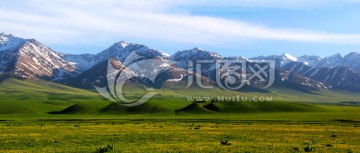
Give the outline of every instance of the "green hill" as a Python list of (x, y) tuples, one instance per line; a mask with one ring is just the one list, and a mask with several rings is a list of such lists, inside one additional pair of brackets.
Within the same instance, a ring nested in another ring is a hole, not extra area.
[(58, 84), (45, 81), (22, 80), (12, 79), (5, 79), (0, 84), (0, 114), (26, 114), (30, 113), (37, 114), (45, 114), (49, 112), (56, 111), (60, 111), (68, 107), (78, 103), (86, 103), (97, 106), (106, 105), (108, 102), (100, 97), (95, 93), (80, 89), (70, 87)]
[[(159, 115), (174, 114), (196, 114), (219, 113), (240, 113), (263, 112), (286, 112), (325, 111), (311, 103), (334, 104), (342, 102), (360, 102), (360, 96), (356, 93), (340, 91), (324, 90), (320, 90), (312, 91), (312, 93), (304, 92), (282, 88), (272, 88), (266, 92), (236, 91), (223, 90), (218, 88), (207, 90), (193, 87), (188, 89), (178, 88), (161, 88), (155, 90), (160, 94), (155, 96), (145, 104), (134, 107), (128, 107), (119, 105), (106, 100), (97, 93), (86, 90), (71, 87), (45, 81), (24, 80), (10, 79), (4, 79), (0, 84), (0, 114), (35, 114), (39, 115), (74, 114), (101, 115), (157, 114)], [(219, 96), (233, 96), (238, 95), (244, 97), (272, 97), (273, 102), (238, 102), (230, 101), (222, 102), (214, 100)], [(136, 85), (127, 87), (129, 92), (125, 95), (130, 96), (142, 95), (141, 87)], [(204, 100), (202, 103), (197, 100), (189, 101), (187, 96), (192, 97), (204, 96), (214, 98), (211, 100)]]

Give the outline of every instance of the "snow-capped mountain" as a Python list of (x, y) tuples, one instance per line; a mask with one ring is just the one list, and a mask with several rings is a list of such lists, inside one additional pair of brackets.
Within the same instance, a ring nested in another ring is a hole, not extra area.
[(262, 56), (261, 56), (250, 58), (250, 60), (275, 60), (276, 63), (276, 67), (279, 68), (283, 66), (287, 63), (289, 62), (293, 62), (298, 60), (298, 58), (294, 56), (287, 53), (283, 53), (285, 54), (279, 55)]
[[(146, 66), (150, 68), (162, 67), (162, 69), (168, 69), (165, 73), (160, 74), (157, 78), (156, 82), (153, 83), (157, 85), (163, 83), (169, 79), (181, 78), (187, 71), (174, 67), (168, 59), (169, 55), (161, 51), (152, 49), (144, 45), (131, 43), (127, 43), (122, 41), (112, 45), (112, 46), (105, 50), (97, 54), (91, 54), (73, 55), (65, 54), (64, 57), (71, 63), (76, 66), (79, 71), (82, 71), (82, 73), (76, 77), (69, 80), (64, 80), (63, 82), (68, 84), (72, 84), (77, 86), (87, 88), (91, 87), (94, 82), (101, 80), (103, 80), (99, 82), (104, 82), (104, 78), (106, 78), (106, 69), (107, 61), (110, 60), (114, 63), (120, 63), (121, 65), (130, 63), (130, 65), (123, 65), (127, 67), (134, 64), (141, 64), (135, 67), (140, 68)], [(130, 56), (134, 56), (135, 54), (143, 59), (156, 59), (158, 65), (141, 65), (142, 62), (137, 59), (127, 58)], [(139, 82), (144, 81), (140, 79)]]
[(337, 54), (327, 57), (323, 58), (317, 65), (314, 66), (316, 67), (337, 67), (342, 66), (344, 61), (343, 57), (339, 54)]
[(286, 65), (287, 63), (292, 62), (300, 62), (306, 64), (304, 65), (312, 66), (316, 66), (321, 60), (322, 59), (318, 56), (312, 56), (306, 55), (298, 57), (292, 55), (288, 53), (283, 53), (285, 54), (279, 55), (261, 56), (250, 58), (250, 60), (275, 60), (277, 64), (277, 67), (280, 68)]
[[(194, 72), (197, 61), (203, 61), (234, 60), (235, 57), (221, 57), (218, 53), (207, 51), (197, 48), (177, 52), (170, 57), (159, 51), (153, 50), (145, 46), (137, 44), (130, 44), (123, 42), (118, 42), (109, 48), (98, 54), (94, 55), (87, 54), (83, 55), (65, 55), (70, 62), (83, 64), (95, 66), (98, 62), (102, 62), (110, 58), (116, 59), (121, 62), (132, 52), (134, 51), (138, 54), (147, 58), (161, 58), (165, 60), (169, 60), (174, 62), (177, 66), (170, 66), (169, 76), (159, 78), (174, 80), (172, 79), (180, 78), (186, 75), (186, 70), (189, 68), (188, 61), (193, 61), (192, 69)], [(295, 72), (295, 70), (288, 69), (292, 63), (299, 63), (310, 68), (314, 65), (317, 65), (322, 59), (317, 56), (306, 56), (296, 57), (286, 53), (279, 56), (263, 56), (249, 59), (242, 57), (236, 57), (237, 60), (245, 60), (249, 61), (256, 60), (273, 60), (277, 61), (278, 65), (277, 75), (282, 77), (276, 82), (283, 82), (280, 84), (287, 84), (297, 88), (308, 88), (315, 89), (319, 88), (326, 89), (327, 87), (320, 81), (325, 81), (320, 79), (312, 78), (314, 74), (303, 74)], [(201, 72), (197, 72), (213, 81), (215, 80), (215, 64), (202, 64), (201, 68)], [(76, 57), (84, 60), (80, 62), (70, 59), (70, 57)], [(94, 80), (82, 75), (81, 82), (88, 80)], [(92, 75), (93, 68), (91, 68), (91, 72), (87, 71), (86, 73)], [(333, 86), (333, 84), (326, 83), (326, 85)]]
[(311, 79), (321, 82), (328, 86), (332, 88), (344, 89), (347, 90), (356, 91), (360, 91), (360, 73), (356, 73), (347, 68), (343, 67), (322, 67), (318, 68), (314, 67), (311, 67), (300, 62), (291, 62), (286, 65), (287, 66), (282, 67), (283, 70), (310, 78)]
[[(244, 60), (247, 61), (248, 65), (252, 65), (252, 67), (255, 67), (253, 62), (255, 59), (250, 60), (244, 57), (238, 56), (240, 57), (221, 57), (218, 53), (206, 51), (198, 48), (195, 48), (190, 50), (180, 51), (171, 56), (170, 59), (178, 63), (176, 64), (183, 68), (188, 68), (187, 61), (191, 61), (194, 63), (191, 70), (195, 70), (195, 65), (197, 61), (209, 61), (211, 63), (201, 65), (201, 75), (207, 77), (215, 82), (216, 80), (216, 74), (215, 63), (210, 61), (233, 60), (238, 61)], [(303, 76), (292, 73), (285, 75), (286, 71), (278, 69), (276, 71), (276, 75), (280, 78), (281, 75), (284, 79), (278, 79), (276, 84), (278, 85), (285, 86), (293, 88), (302, 89), (317, 89), (321, 88), (326, 89), (327, 87), (320, 82), (307, 78)], [(281, 56), (270, 56), (266, 57), (264, 56), (256, 58), (256, 60), (276, 60), (280, 64), (285, 64), (293, 61), (297, 61), (297, 58), (291, 55), (286, 53)], [(267, 82), (262, 81), (255, 79), (248, 82), (255, 87), (262, 87), (266, 86)], [(238, 66), (235, 62), (229, 66), (234, 67)], [(242, 73), (240, 69), (235, 71), (241, 75)], [(228, 73), (220, 71), (220, 76)], [(249, 68), (246, 72), (248, 77), (250, 71)], [(291, 86), (288, 85), (291, 84)]]
[[(290, 58), (291, 57), (291, 55), (285, 56), (285, 54), (281, 56), (269, 56), (264, 59), (274, 59), (280, 62), (281, 63), (281, 67), (285, 66), (288, 62), (299, 62), (303, 63), (308, 66), (318, 68), (324, 68), (329, 67), (327, 68), (340, 67), (344, 67), (356, 72), (360, 72), (360, 54), (355, 52), (352, 52), (347, 55), (343, 56), (339, 54), (337, 54), (323, 58), (322, 58), (318, 56), (313, 56), (305, 55), (303, 56)], [(271, 57), (277, 57), (275, 58), (269, 58)], [(290, 57), (289, 58), (285, 58), (288, 57)], [(256, 59), (258, 58), (253, 58)]]
[(196, 48), (196, 47), (194, 48), (189, 50), (179, 51), (177, 52), (173, 55), (169, 57), (169, 59), (176, 62), (179, 67), (183, 67), (184, 68), (188, 66), (188, 61), (197, 62), (195, 61), (204, 60), (220, 60), (221, 58), (222, 57), (218, 54), (217, 53), (203, 50), (200, 48)]
[[(143, 59), (157, 59), (161, 61), (158, 65), (162, 65), (168, 69), (159, 76), (154, 84), (159, 85), (169, 82), (173, 84), (187, 79), (188, 72), (194, 74), (202, 80), (209, 83), (215, 82), (217, 73), (224, 74), (228, 72), (216, 72), (215, 65), (215, 61), (228, 60), (245, 60), (250, 65), (257, 60), (276, 60), (276, 67), (277, 85), (289, 87), (295, 87), (299, 89), (308, 88), (316, 89), (317, 88), (333, 88), (360, 91), (360, 73), (360, 55), (354, 52), (344, 56), (338, 54), (321, 59), (319, 56), (302, 56), (298, 57), (285, 53), (281, 55), (262, 56), (251, 58), (246, 58), (241, 56), (229, 57), (223, 57), (215, 52), (206, 51), (199, 48), (194, 48), (189, 50), (179, 51), (170, 56), (161, 51), (152, 49), (146, 46), (140, 44), (128, 43), (122, 41), (115, 43), (107, 49), (97, 54), (84, 54), (76, 55), (59, 53), (44, 45), (34, 39), (27, 39), (19, 38), (9, 34), (1, 33), (0, 38), (0, 74), (25, 78), (55, 80), (75, 84), (84, 84), (91, 85), (100, 77), (106, 77), (105, 67), (106, 63), (110, 59), (121, 64), (125, 63), (123, 66), (127, 67), (129, 63), (127, 57), (135, 53)], [(195, 72), (196, 65), (199, 61), (204, 62), (211, 62), (201, 64), (201, 72)], [(265, 83), (258, 80), (252, 80), (250, 83), (260, 84)], [(235, 67), (239, 65), (234, 64), (229, 67)], [(188, 65), (191, 60), (193, 65)], [(151, 65), (149, 67), (157, 67)]]
[(328, 89), (328, 87), (321, 82), (295, 73), (283, 70), (278, 70), (278, 72), (276, 78), (277, 79), (275, 85), (281, 86), (285, 86), (289, 88), (293, 88), (304, 91), (318, 89)]
[(309, 55), (311, 56), (307, 55), (302, 55), (304, 56), (301, 56), (297, 58), (297, 62), (300, 62), (305, 64), (306, 65), (311, 66), (315, 66), (322, 60), (321, 57), (317, 56), (313, 56)]
[(9, 34), (1, 33), (0, 36), (0, 51), (2, 51), (14, 49), (22, 45), (27, 41), (29, 40), (27, 40), (22, 38), (14, 37), (13, 35)]
[(1, 44), (0, 49), (0, 57), (1, 61), (0, 74), (4, 74), (14, 76), (25, 78), (34, 78), (59, 79), (76, 75), (73, 73), (76, 67), (74, 67), (61, 57), (61, 54), (55, 51), (39, 42), (34, 39), (24, 39), (2, 33), (0, 40)]
[(353, 53), (349, 53), (349, 54), (343, 57), (344, 61), (342, 66), (350, 69), (357, 72), (360, 72), (360, 54), (355, 52), (351, 52)]
[(115, 43), (110, 47), (107, 49), (97, 54), (84, 54), (78, 55), (66, 54), (65, 53), (64, 58), (74, 66), (76, 67), (78, 71), (83, 72), (89, 69), (95, 65), (107, 60), (111, 58), (116, 59), (121, 62), (122, 62), (127, 58), (130, 53), (134, 51), (135, 52), (140, 56), (141, 56), (145, 58), (165, 58), (169, 56), (165, 53), (161, 51), (157, 50), (150, 49), (150, 48), (144, 45), (131, 43), (127, 43), (123, 41), (119, 41), (121, 42)]
[(75, 67), (78, 73), (82, 73), (84, 71), (89, 69), (94, 66), (97, 62), (94, 54), (81, 54), (77, 55), (69, 54), (62, 54), (63, 58), (67, 61), (73, 66)]
[(342, 56), (340, 54), (336, 54), (325, 58), (320, 61), (320, 62), (315, 66), (320, 68), (323, 67), (343, 67), (351, 69), (351, 70), (356, 72), (360, 72), (360, 54), (355, 52), (351, 52), (353, 53), (349, 53), (348, 55)]
[(250, 58), (250, 60), (275, 60), (277, 64), (276, 65), (277, 68), (281, 68), (285, 66), (286, 66), (287, 63), (292, 62), (299, 62), (303, 63), (308, 66), (317, 68), (330, 67), (328, 68), (339, 67), (344, 67), (356, 72), (360, 72), (360, 54), (355, 52), (352, 52), (347, 55), (343, 56), (339, 55), (341, 54), (336, 54), (328, 57), (322, 58), (318, 56), (312, 56), (306, 55), (298, 57), (285, 53), (281, 55), (261, 56)]
[[(198, 48), (194, 48), (189, 50), (179, 51), (169, 57), (169, 60), (173, 61), (179, 68), (188, 69), (195, 71), (197, 62), (198, 63), (202, 63), (201, 66), (201, 72), (195, 72), (207, 76), (208, 78), (212, 70), (215, 70), (215, 66), (212, 62), (207, 64), (202, 62), (211, 61), (217, 61), (221, 59), (220, 55), (214, 52), (206, 51), (202, 49)], [(189, 63), (190, 60), (193, 63)], [(188, 64), (193, 64), (191, 65)]]

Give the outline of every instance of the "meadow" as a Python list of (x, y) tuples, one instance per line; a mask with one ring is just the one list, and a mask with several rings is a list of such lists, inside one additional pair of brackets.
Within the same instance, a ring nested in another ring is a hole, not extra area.
[[(161, 93), (145, 104), (134, 107), (126, 107), (112, 103), (93, 92), (44, 81), (39, 81), (8, 79), (0, 83), (0, 152), (133, 152), (264, 152), (343, 152), (353, 153), (360, 152), (360, 108), (357, 104), (360, 96), (354, 93), (339, 91), (313, 91), (309, 93), (278, 88), (263, 93), (255, 92), (235, 92), (216, 89), (204, 92), (193, 88), (185, 90), (175, 89), (170, 90), (162, 89), (156, 91)], [(184, 95), (192, 96), (221, 95), (227, 96), (235, 94), (250, 96), (273, 96), (275, 101), (271, 102), (209, 102), (195, 103), (187, 101)], [(138, 88), (129, 89), (129, 96), (140, 94)]]
[[(316, 152), (360, 152), (360, 125), (353, 123), (310, 123), (288, 122), (254, 121), (244, 121), (200, 120), (87, 120), (80, 121), (37, 121), (25, 122), (7, 121), (0, 123), (0, 152), (98, 152), (103, 147), (111, 146), (110, 152), (275, 152), (304, 152), (309, 147), (314, 148)], [(228, 142), (222, 144), (219, 141)]]
[(318, 112), (272, 112), (268, 113), (258, 112), (235, 114), (191, 114), (169, 115), (156, 114), (134, 115), (101, 115), (97, 114), (89, 115), (78, 114), (34, 115), (17, 114), (13, 115), (0, 115), (0, 152), (94, 152), (196, 152), (237, 152), (242, 153), (265, 152), (304, 152), (308, 149), (315, 149), (308, 152), (338, 152), (353, 153), (360, 152), (360, 107), (350, 106), (340, 106), (318, 105), (324, 111)]

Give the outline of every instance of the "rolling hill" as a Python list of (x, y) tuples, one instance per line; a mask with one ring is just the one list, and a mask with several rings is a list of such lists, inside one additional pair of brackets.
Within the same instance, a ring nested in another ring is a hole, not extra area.
[[(184, 90), (179, 88), (155, 89), (160, 94), (155, 96), (146, 103), (142, 105), (134, 107), (127, 107), (116, 104), (104, 99), (96, 93), (89, 91), (40, 80), (21, 80), (11, 78), (7, 79), (3, 79), (0, 85), (0, 114), (15, 114), (46, 115), (68, 114), (77, 115), (114, 115), (149, 114), (155, 114), (164, 115), (175, 114), (180, 115), (184, 114), (229, 113), (233, 114), (259, 112), (288, 112), (325, 111), (312, 104), (339, 104), (342, 102), (359, 102), (360, 96), (355, 93), (344, 91), (319, 90), (308, 93), (295, 90), (290, 90), (286, 88), (273, 88), (267, 92), (262, 93), (256, 92), (247, 92), (223, 90), (219, 88), (204, 91), (194, 87)], [(218, 96), (232, 96), (237, 95), (244, 97), (272, 97), (274, 102), (239, 102), (231, 101), (222, 102), (214, 100)], [(187, 96), (193, 97), (200, 96), (210, 96), (214, 99), (210, 101), (202, 101), (196, 100), (192, 101), (188, 101)], [(141, 90), (135, 86), (127, 95), (132, 96), (141, 94)]]
[(0, 84), (0, 114), (46, 114), (53, 111), (59, 111), (65, 109), (70, 106), (76, 104), (80, 101), (85, 101), (90, 104), (96, 107), (102, 104), (104, 105), (107, 104), (107, 101), (103, 100), (95, 93), (80, 89), (70, 87), (58, 84), (45, 81), (33, 80), (26, 80), (8, 79), (4, 79)]

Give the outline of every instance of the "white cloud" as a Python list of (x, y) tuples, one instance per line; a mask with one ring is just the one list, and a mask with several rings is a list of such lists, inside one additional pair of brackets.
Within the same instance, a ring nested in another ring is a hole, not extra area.
[[(14, 7), (4, 3), (0, 9), (0, 29), (5, 32), (14, 34), (25, 37), (33, 37), (48, 43), (66, 44), (77, 43), (93, 43), (117, 37), (162, 40), (185, 43), (207, 43), (232, 41), (242, 39), (263, 39), (293, 41), (331, 43), (360, 43), (360, 34), (339, 34), (306, 30), (302, 29), (278, 28), (272, 28), (261, 25), (220, 18), (201, 16), (196, 16), (184, 13), (169, 13), (170, 10), (178, 6), (199, 5), (221, 5), (212, 0), (207, 1), (201, 0), (195, 2), (185, 0), (181, 1), (153, 0), (144, 1), (134, 0), (94, 0), (89, 2), (88, 0), (69, 0), (55, 1), (29, 0), (22, 3), (21, 7)], [(256, 6), (270, 7), (274, 5), (282, 3), (282, 5), (287, 7), (307, 5), (308, 0), (302, 3), (294, 0), (286, 2), (277, 0), (272, 2), (265, 0), (231, 0), (227, 2), (233, 5)], [(326, 2), (322, 0), (314, 1), (319, 5)], [(346, 1), (351, 4), (359, 1)]]
[(189, 1), (185, 4), (193, 5), (210, 6), (232, 6), (253, 7), (275, 8), (288, 9), (297, 9), (295, 10), (304, 9), (320, 9), (339, 8), (360, 3), (360, 0), (224, 0), (220, 2), (217, 0), (195, 0), (193, 1)]

